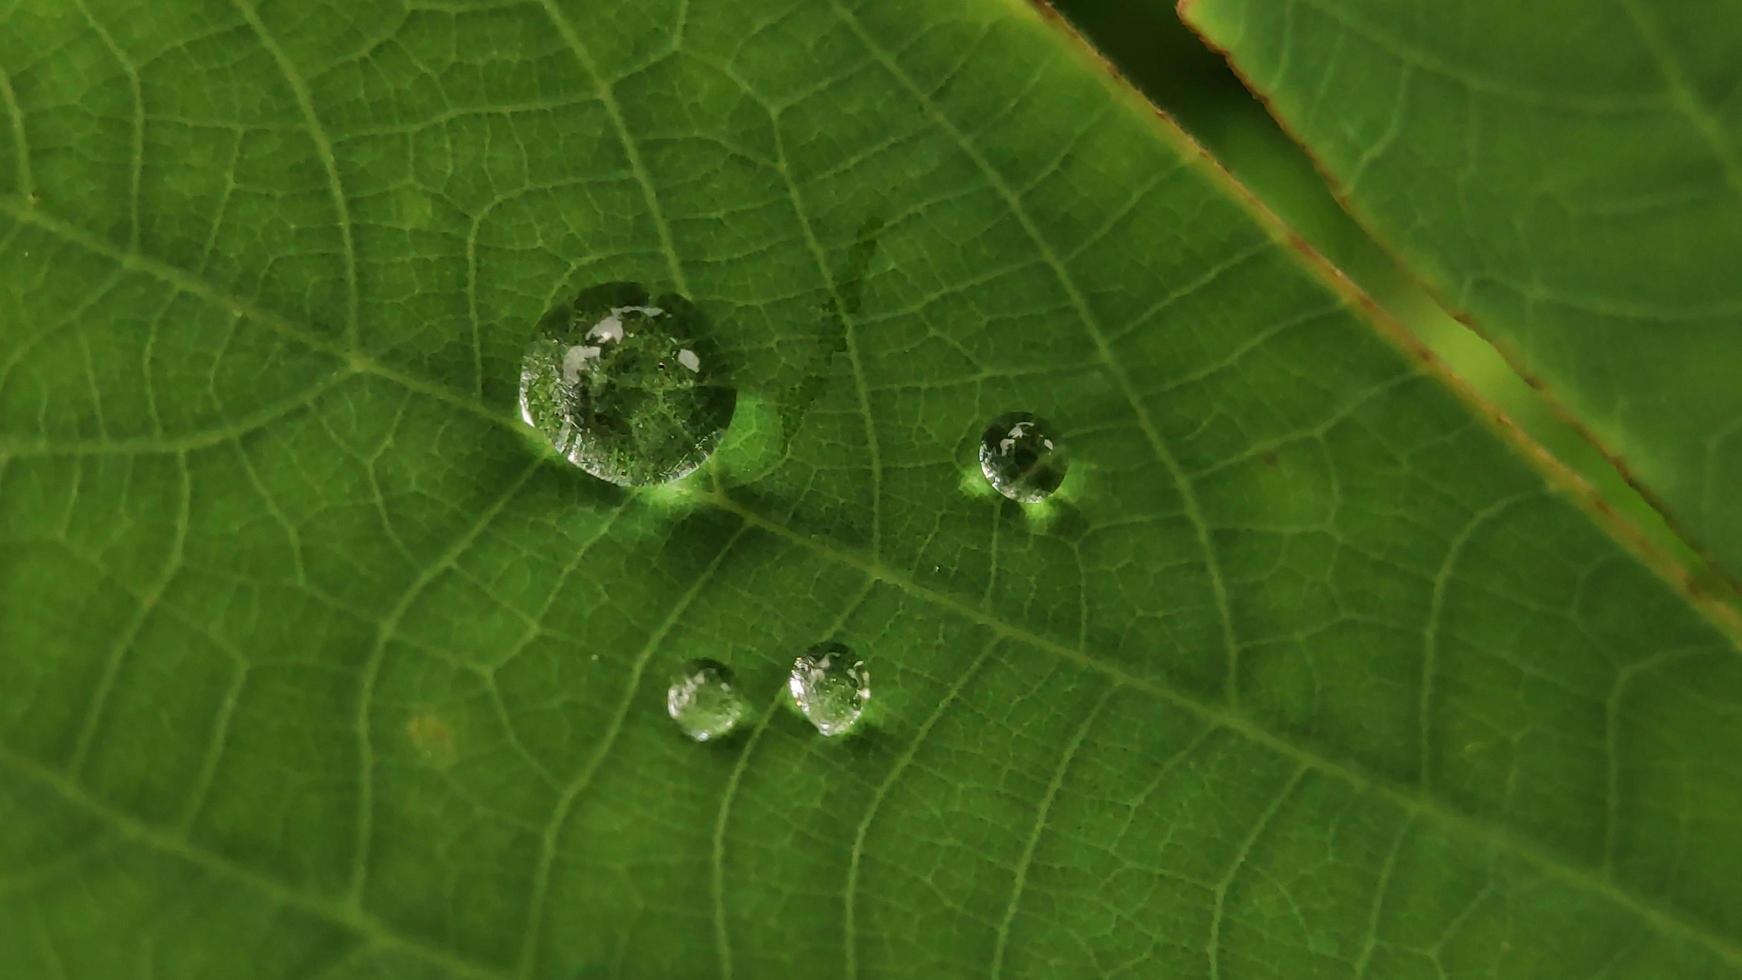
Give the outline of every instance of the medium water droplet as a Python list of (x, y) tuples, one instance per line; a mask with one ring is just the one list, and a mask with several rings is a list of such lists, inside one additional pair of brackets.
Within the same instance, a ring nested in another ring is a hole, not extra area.
[(837, 641), (815, 645), (795, 660), (788, 682), (789, 694), (802, 713), (824, 736), (831, 736), (848, 731), (857, 721), (870, 697), (869, 677), (862, 661), (853, 656), (849, 648)]
[(592, 475), (619, 485), (640, 486), (677, 480), (699, 468), (717, 446), (733, 414), (737, 395), (722, 376), (719, 359), (707, 344), (705, 318), (684, 298), (669, 294), (654, 299), (638, 284), (619, 282), (590, 288), (542, 317), (522, 362), (519, 403), (523, 420), (545, 434), (559, 453)]
[(1030, 413), (1010, 412), (997, 417), (983, 433), (979, 453), (981, 468), (990, 485), (1005, 497), (1024, 503), (1038, 502), (1051, 495), (1062, 484), (1068, 465), (1068, 456), (1061, 441), (1049, 423)]
[(723, 737), (735, 727), (745, 713), (745, 701), (733, 683), (732, 671), (718, 662), (706, 659), (688, 661), (673, 678), (667, 697), (668, 713), (687, 736), (698, 742), (705, 742)]

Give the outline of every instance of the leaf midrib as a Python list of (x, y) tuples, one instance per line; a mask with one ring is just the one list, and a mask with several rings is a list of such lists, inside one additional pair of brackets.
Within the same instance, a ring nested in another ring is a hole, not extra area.
[[(1422, 793), (1420, 787), (1296, 744), (1225, 705), (1185, 689), (1129, 673), (1079, 649), (1006, 622), (972, 602), (925, 585), (880, 561), (810, 537), (748, 508), (717, 490), (678, 489), (686, 498), (733, 515), (825, 559), (853, 569), (945, 611), (1108, 678), (1119, 685), (1143, 692), (1357, 789), (1376, 791), (1409, 813), (1422, 815), (1461, 835), (1513, 853), (1574, 886), (1607, 899), (1666, 932), (1693, 939), (1731, 963), (1742, 966), (1742, 944), (1653, 896), (1633, 891), (1587, 868), (1569, 863), (1566, 856), (1515, 832), (1493, 826)], [(343, 360), (350, 374), (371, 375), (442, 402), (518, 435), (525, 431), (517, 421), (475, 399), (388, 366), (365, 353), (353, 351), (280, 314), (263, 309), (190, 272), (134, 251), (129, 251), (12, 196), (0, 195), (0, 211), (127, 268), (145, 274), (255, 321), (288, 339)], [(228, 869), (238, 878), (267, 886), (272, 893), (366, 934), (412, 950), (421, 950), (477, 975), (505, 976), (398, 933), (360, 911), (323, 902), (182, 839), (166, 835), (122, 811), (115, 810), (63, 776), (0, 751), (0, 761), (49, 782), (68, 799), (110, 819), (133, 835), (162, 843), (165, 850)]]

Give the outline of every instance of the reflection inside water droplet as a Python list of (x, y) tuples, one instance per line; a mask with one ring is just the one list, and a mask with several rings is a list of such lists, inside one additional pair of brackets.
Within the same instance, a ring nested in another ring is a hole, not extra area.
[(700, 742), (718, 739), (729, 733), (744, 715), (747, 706), (734, 684), (731, 670), (715, 660), (699, 659), (687, 662), (673, 678), (667, 693), (667, 712), (688, 737)]
[(562, 456), (593, 475), (619, 485), (640, 486), (677, 480), (700, 467), (717, 446), (732, 418), (737, 392), (727, 384), (718, 358), (708, 343), (706, 319), (685, 299), (671, 294), (652, 300), (644, 287), (631, 283), (610, 283), (582, 291), (573, 300), (547, 313), (540, 321), (522, 361), (519, 402), (523, 421), (544, 433)]
[(858, 720), (870, 695), (868, 671), (846, 646), (836, 641), (815, 645), (795, 660), (788, 681), (788, 691), (794, 703), (822, 735), (831, 736), (849, 731)]
[(1040, 502), (1057, 490), (1064, 478), (1068, 464), (1068, 457), (1062, 442), (1048, 422), (1030, 413), (1010, 412), (997, 417), (982, 434), (979, 456), (982, 471), (990, 485), (1005, 497), (1024, 503)]

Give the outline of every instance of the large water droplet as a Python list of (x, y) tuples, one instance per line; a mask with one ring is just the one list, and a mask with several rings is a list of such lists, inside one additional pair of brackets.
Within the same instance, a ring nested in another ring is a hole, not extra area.
[(789, 694), (802, 713), (823, 735), (830, 736), (846, 732), (857, 722), (870, 695), (868, 671), (843, 643), (829, 642), (813, 646), (795, 661), (788, 682)]
[(524, 355), (520, 381), (520, 408), (523, 419), (546, 435), (559, 453), (592, 475), (619, 485), (638, 486), (672, 481), (695, 471), (715, 449), (732, 417), (737, 394), (724, 380), (718, 358), (706, 342), (706, 319), (685, 299), (671, 294), (652, 299), (644, 287), (631, 283), (610, 283), (582, 291), (573, 300), (544, 315)]
[(997, 417), (983, 433), (979, 453), (981, 468), (990, 485), (1005, 497), (1024, 503), (1038, 502), (1051, 495), (1062, 483), (1069, 462), (1063, 444), (1047, 421), (1027, 412), (1010, 412)]
[(734, 684), (732, 672), (719, 662), (707, 659), (687, 661), (673, 679), (666, 698), (668, 713), (687, 736), (700, 743), (726, 736), (738, 723), (747, 709), (744, 700)]

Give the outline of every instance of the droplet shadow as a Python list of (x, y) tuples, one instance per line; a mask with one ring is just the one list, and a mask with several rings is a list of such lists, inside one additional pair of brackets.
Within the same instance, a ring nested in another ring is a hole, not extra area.
[(1090, 523), (1080, 508), (1071, 501), (1055, 496), (1041, 502), (1024, 504), (1000, 496), (996, 498), (1001, 533), (1011, 533), (1031, 537), (1045, 537), (1074, 544), (1080, 542), (1090, 530)]
[(864, 289), (881, 234), (887, 222), (886, 214), (877, 213), (867, 218), (856, 232), (854, 243), (839, 268), (830, 273), (836, 286), (817, 309), (819, 328), (810, 336), (813, 347), (799, 380), (778, 397), (782, 453), (788, 452), (811, 407), (826, 389), (836, 360), (847, 354), (852, 319), (858, 316), (863, 306)]

